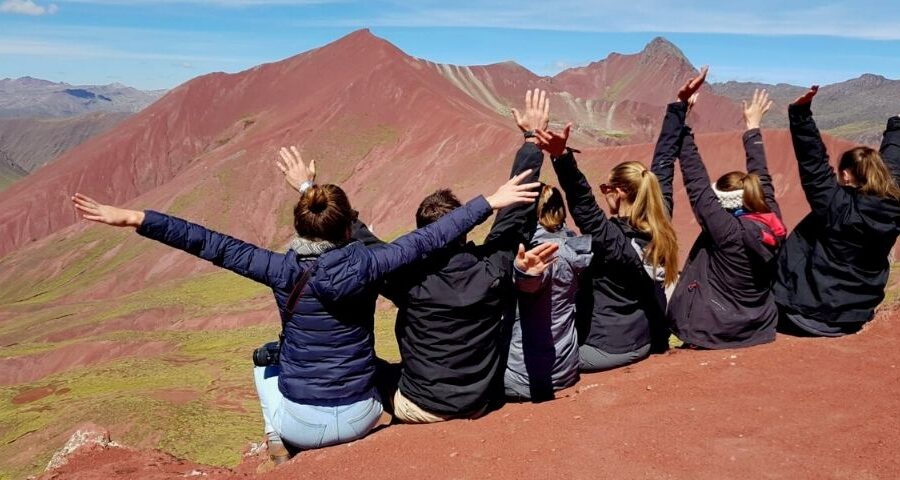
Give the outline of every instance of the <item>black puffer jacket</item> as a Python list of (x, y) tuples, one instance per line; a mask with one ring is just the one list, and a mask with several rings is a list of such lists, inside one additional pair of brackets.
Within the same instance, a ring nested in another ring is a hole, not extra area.
[[(882, 301), (889, 274), (888, 256), (900, 233), (900, 202), (859, 193), (856, 189), (839, 185), (829, 162), (829, 157), (808, 105), (791, 105), (789, 109), (790, 127), (802, 185), (812, 211), (800, 223), (788, 238), (778, 261), (777, 280), (773, 289), (778, 304), (784, 312), (797, 314), (830, 327), (856, 327), (872, 319), (875, 307)], [(881, 148), (881, 154), (896, 181), (900, 176), (900, 117), (893, 117), (888, 121)]]
[(685, 342), (705, 348), (725, 348), (744, 347), (774, 341), (778, 314), (770, 289), (774, 278), (774, 262), (786, 232), (780, 218), (780, 212), (766, 163), (760, 129), (748, 130), (743, 137), (748, 172), (759, 175), (767, 205), (773, 213), (757, 216), (733, 214), (722, 207), (712, 187), (708, 173), (703, 164), (689, 127), (685, 127), (685, 131), (680, 164), (689, 199), (702, 231), (692, 248), (682, 274), (669, 302), (668, 318), (674, 333)]

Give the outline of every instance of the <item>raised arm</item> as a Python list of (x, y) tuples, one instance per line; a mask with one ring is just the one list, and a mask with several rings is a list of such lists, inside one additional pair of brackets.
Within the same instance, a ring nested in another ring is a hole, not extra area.
[(746, 158), (747, 173), (755, 173), (759, 177), (767, 206), (780, 218), (781, 212), (775, 196), (775, 192), (771, 176), (768, 170), (763, 140), (760, 128), (762, 118), (771, 107), (773, 102), (769, 100), (767, 90), (755, 90), (753, 97), (750, 102), (742, 102), (746, 130), (742, 137)]
[(656, 145), (650, 170), (657, 176), (668, 215), (672, 216), (674, 207), (673, 190), (675, 163), (682, 147), (683, 131), (687, 114), (700, 88), (705, 81), (709, 67), (703, 66), (698, 75), (688, 80), (679, 90), (676, 101), (668, 105)]
[(740, 226), (739, 220), (722, 207), (712, 187), (708, 173), (703, 163), (692, 132), (690, 127), (685, 127), (684, 140), (680, 160), (680, 166), (687, 193), (693, 210), (698, 221), (705, 232), (709, 233), (716, 245), (723, 245)]
[(682, 135), (687, 109), (687, 104), (679, 100), (668, 105), (655, 149), (650, 169), (658, 178), (667, 212), (671, 218), (673, 210), (673, 186), (675, 166), (675, 162), (680, 152), (682, 145)]
[(848, 195), (838, 184), (834, 171), (830, 165), (827, 152), (819, 131), (812, 116), (811, 107), (811, 102), (819, 87), (814, 85), (806, 94), (796, 100), (788, 109), (791, 135), (796, 158), (798, 162), (801, 184), (812, 211), (812, 212), (823, 217), (829, 213), (829, 207), (836, 198)]
[[(550, 109), (546, 91), (536, 89), (525, 93), (525, 112), (521, 113), (515, 109), (511, 109), (517, 126), (525, 137), (525, 141), (516, 154), (510, 174), (510, 179), (527, 170), (531, 170), (531, 175), (524, 182), (536, 182), (540, 176), (540, 171), (543, 161), (543, 153), (538, 146), (534, 133), (536, 129), (545, 129), (549, 123)], [(533, 204), (523, 205), (507, 208), (499, 212), (485, 242), (502, 250), (514, 250), (517, 244), (529, 241), (536, 227), (536, 216)]]
[(895, 180), (900, 184), (900, 115), (889, 118), (883, 137), (880, 152), (884, 161), (890, 170)]
[(274, 288), (285, 288), (291, 280), (283, 254), (276, 253), (178, 218), (149, 210), (144, 212), (121, 209), (101, 204), (86, 196), (76, 194), (72, 200), (85, 219), (114, 226), (136, 228), (138, 234), (186, 252), (241, 275)]

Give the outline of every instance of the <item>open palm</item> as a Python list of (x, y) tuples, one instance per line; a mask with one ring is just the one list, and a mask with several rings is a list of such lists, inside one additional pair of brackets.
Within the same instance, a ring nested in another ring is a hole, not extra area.
[(541, 274), (554, 263), (559, 246), (554, 243), (544, 243), (530, 250), (526, 251), (524, 245), (520, 244), (515, 261), (515, 265), (517, 269), (529, 275), (536, 276)]

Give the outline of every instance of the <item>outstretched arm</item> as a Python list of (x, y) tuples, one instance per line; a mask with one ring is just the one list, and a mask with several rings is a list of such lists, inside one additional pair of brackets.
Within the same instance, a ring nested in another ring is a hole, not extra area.
[(520, 184), (531, 172), (527, 171), (505, 183), (496, 193), (488, 197), (478, 197), (428, 225), (403, 236), (390, 243), (370, 248), (362, 249), (365, 261), (358, 265), (344, 266), (339, 264), (342, 260), (341, 256), (327, 254), (320, 258), (319, 264), (325, 272), (334, 271), (345, 271), (343, 275), (350, 274), (350, 280), (345, 279), (341, 282), (317, 282), (318, 293), (333, 300), (352, 295), (359, 292), (373, 282), (398, 269), (421, 259), (426, 255), (445, 246), (488, 218), (492, 211), (520, 203), (532, 203), (539, 193), (534, 190), (539, 187), (539, 183)]
[(92, 199), (77, 193), (72, 199), (76, 208), (85, 219), (114, 226), (136, 228), (138, 234), (181, 250), (246, 277), (274, 288), (286, 288), (289, 276), (285, 270), (284, 255), (267, 250), (181, 219), (149, 210), (144, 212), (122, 209), (100, 204)]
[(680, 160), (680, 166), (688, 196), (696, 217), (704, 231), (708, 232), (716, 244), (721, 246), (730, 238), (735, 230), (739, 228), (739, 220), (721, 206), (711, 184), (710, 179), (697, 147), (690, 127), (685, 127), (684, 143), (682, 149)]
[(767, 90), (755, 90), (753, 97), (749, 103), (745, 101), (742, 102), (746, 130), (742, 137), (746, 158), (747, 172), (758, 174), (767, 206), (780, 218), (781, 212), (775, 196), (775, 192), (771, 176), (767, 167), (767, 161), (760, 126), (762, 118), (771, 107), (773, 102), (769, 100)]
[(840, 188), (833, 170), (829, 163), (829, 159), (825, 145), (822, 140), (821, 135), (812, 116), (811, 107), (811, 102), (819, 87), (814, 85), (809, 91), (789, 106), (789, 114), (790, 128), (795, 155), (798, 162), (801, 184), (813, 213), (825, 217), (829, 212), (829, 207), (836, 198), (846, 196), (846, 192)]
[(890, 170), (894, 179), (900, 184), (900, 114), (889, 119), (884, 133), (880, 151), (882, 158)]

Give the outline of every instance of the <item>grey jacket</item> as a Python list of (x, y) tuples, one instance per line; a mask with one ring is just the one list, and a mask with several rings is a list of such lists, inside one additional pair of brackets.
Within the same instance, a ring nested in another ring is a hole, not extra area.
[(533, 238), (533, 244), (552, 242), (560, 245), (557, 261), (540, 276), (531, 276), (515, 269), (515, 282), (518, 292), (518, 311), (516, 320), (513, 325), (505, 379), (507, 395), (525, 399), (540, 400), (552, 399), (554, 391), (571, 386), (578, 381), (578, 345), (575, 324), (575, 300), (579, 276), (590, 264), (592, 257), (590, 235), (577, 236), (567, 228), (551, 233), (539, 226)]

